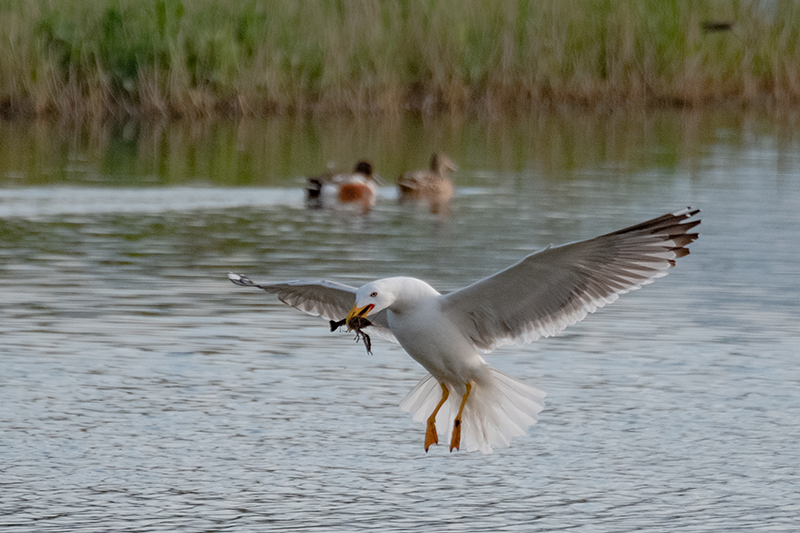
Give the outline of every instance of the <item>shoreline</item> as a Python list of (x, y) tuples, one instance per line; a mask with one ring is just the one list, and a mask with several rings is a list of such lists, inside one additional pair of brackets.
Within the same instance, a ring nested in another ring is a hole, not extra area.
[(665, 110), (694, 111), (732, 109), (736, 111), (749, 111), (768, 112), (780, 110), (800, 110), (800, 97), (780, 98), (765, 93), (754, 96), (721, 98), (714, 96), (689, 100), (678, 97), (623, 97), (613, 95), (591, 98), (570, 94), (563, 94), (556, 98), (505, 98), (498, 100), (476, 99), (476, 101), (452, 103), (438, 99), (432, 94), (421, 102), (415, 97), (404, 99), (391, 106), (367, 104), (353, 107), (325, 101), (276, 103), (268, 100), (260, 101), (238, 98), (215, 99), (212, 95), (203, 95), (201, 103), (157, 106), (126, 103), (117, 105), (96, 106), (97, 98), (63, 101), (52, 100), (43, 105), (25, 97), (10, 97), (0, 101), (0, 120), (65, 119), (117, 120), (122, 119), (154, 120), (271, 118), (276, 117), (325, 117), (346, 116), (379, 118), (410, 116), (432, 117), (454, 114), (468, 117), (491, 118), (505, 115), (545, 113), (572, 110), (581, 112), (610, 113), (619, 111), (642, 112)]

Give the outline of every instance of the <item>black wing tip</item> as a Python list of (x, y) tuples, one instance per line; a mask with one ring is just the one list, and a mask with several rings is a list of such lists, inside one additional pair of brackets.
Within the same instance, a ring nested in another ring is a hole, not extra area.
[(250, 287), (256, 286), (250, 279), (245, 276), (229, 272), (228, 277), (229, 280), (236, 285)]
[(687, 206), (686, 208), (674, 212), (643, 223), (643, 225), (651, 225), (655, 229), (663, 230), (665, 227), (674, 226), (680, 228), (681, 233), (685, 233), (690, 229), (700, 224), (702, 219), (689, 220), (700, 213), (700, 209), (698, 209)]
[(686, 228), (686, 230), (693, 228), (701, 223), (701, 219), (699, 219), (687, 221), (700, 213), (700, 209), (692, 208), (688, 206), (684, 209), (671, 214), (673, 216), (679, 218), (681, 221), (681, 226)]
[(689, 233), (689, 231), (697, 226), (701, 223), (701, 219), (689, 220), (700, 212), (700, 209), (694, 209), (687, 206), (685, 209), (672, 213), (671, 216), (679, 219), (670, 229), (668, 237), (675, 245), (671, 250), (675, 255), (674, 259), (668, 261), (673, 268), (676, 264), (675, 260), (686, 256), (690, 254), (690, 250), (686, 247), (699, 238), (699, 232)]
[(687, 207), (686, 208), (654, 218), (638, 224), (613, 232), (607, 235), (620, 235), (635, 232), (645, 232), (653, 234), (666, 232), (675, 235), (681, 235), (686, 233), (692, 228), (700, 224), (701, 220), (687, 220), (698, 214), (701, 210)]
[(700, 209), (688, 207), (683, 209), (657, 217), (652, 219), (609, 234), (603, 237), (631, 234), (646, 235), (654, 239), (653, 243), (660, 241), (668, 243), (666, 249), (673, 253), (674, 257), (667, 261), (670, 268), (675, 266), (675, 259), (691, 254), (687, 246), (699, 238), (699, 232), (689, 232), (701, 223), (701, 219), (693, 219), (694, 216), (700, 213)]
[(685, 218), (690, 218), (694, 216), (700, 212), (700, 209), (696, 209), (689, 206), (685, 208), (670, 214), (673, 216)]

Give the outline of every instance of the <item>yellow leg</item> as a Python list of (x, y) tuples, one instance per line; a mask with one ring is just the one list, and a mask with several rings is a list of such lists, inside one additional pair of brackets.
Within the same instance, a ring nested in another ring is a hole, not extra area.
[(435, 425), (435, 419), (440, 409), (449, 397), (449, 391), (445, 384), (442, 381), (441, 385), (443, 393), (440, 401), (430, 416), (427, 420), (427, 424), (425, 440), (425, 451), (427, 452), (431, 444), (438, 444), (438, 437)]
[(466, 383), (466, 391), (462, 398), (462, 401), (457, 415), (455, 419), (451, 439), (450, 451), (457, 450), (460, 448), (461, 432), (461, 418), (464, 407), (471, 391), (471, 383)]

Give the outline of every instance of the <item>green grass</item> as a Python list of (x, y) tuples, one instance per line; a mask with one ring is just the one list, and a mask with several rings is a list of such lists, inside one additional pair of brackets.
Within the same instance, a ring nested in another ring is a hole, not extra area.
[[(285, 2), (182, 0), (0, 0), (0, 114), (48, 114), (101, 117), (113, 114), (188, 116), (321, 112), (378, 113), (460, 111), (502, 113), (545, 105), (574, 104), (586, 106), (696, 106), (719, 102), (747, 105), (793, 105), (800, 101), (800, 4), (793, 1), (777, 2), (645, 0), (402, 0), (302, 0)], [(733, 22), (732, 31), (703, 32), (705, 21)]]

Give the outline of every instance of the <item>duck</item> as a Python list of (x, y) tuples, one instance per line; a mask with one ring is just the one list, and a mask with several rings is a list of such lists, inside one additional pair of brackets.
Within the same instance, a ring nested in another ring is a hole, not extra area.
[(445, 212), (449, 209), (449, 202), (453, 195), (454, 187), (449, 175), (449, 171), (457, 171), (457, 166), (445, 153), (437, 152), (431, 157), (429, 170), (408, 171), (398, 179), (399, 199), (401, 203), (409, 201), (425, 201), (429, 203), (431, 213), (437, 214)]
[(364, 212), (369, 212), (376, 202), (377, 192), (376, 182), (371, 163), (365, 160), (360, 160), (356, 164), (352, 173), (341, 173), (327, 172), (315, 177), (308, 178), (306, 189), (306, 205), (311, 208), (319, 208), (333, 206), (353, 206), (359, 208)]

